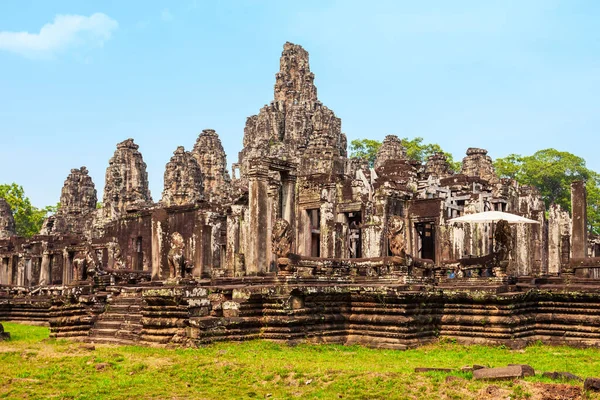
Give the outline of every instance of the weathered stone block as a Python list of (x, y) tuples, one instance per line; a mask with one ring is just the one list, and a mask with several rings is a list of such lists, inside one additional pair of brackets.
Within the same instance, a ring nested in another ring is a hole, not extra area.
[(473, 371), (473, 378), (480, 380), (498, 380), (509, 379), (522, 378), (524, 373), (522, 366), (506, 366), (508, 367), (492, 368), (486, 368)]
[(589, 391), (600, 392), (600, 378), (587, 378), (584, 383), (584, 390)]
[(533, 376), (535, 376), (535, 370), (531, 366), (524, 364), (508, 364), (508, 366), (518, 366), (522, 368), (523, 374), (524, 377)]
[(432, 372), (450, 372), (454, 371), (453, 369), (445, 368), (438, 368), (422, 367), (418, 367), (413, 370), (417, 373)]
[(10, 340), (10, 333), (4, 331), (4, 328), (2, 324), (0, 324), (0, 341)]
[(555, 380), (570, 380), (583, 381), (583, 379), (578, 376), (568, 372), (544, 372), (543, 375), (544, 377), (549, 378)]

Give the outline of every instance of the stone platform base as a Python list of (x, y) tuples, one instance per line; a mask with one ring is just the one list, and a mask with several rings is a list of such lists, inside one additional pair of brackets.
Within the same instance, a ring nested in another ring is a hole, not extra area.
[(84, 291), (77, 288), (65, 289), (61, 295), (8, 299), (0, 305), (5, 320), (10, 320), (11, 309), (19, 310), (15, 316), (21, 319), (23, 308), (10, 308), (11, 302), (45, 307), (53, 337), (108, 343), (158, 345), (197, 345), (223, 341), (263, 339), (294, 344), (303, 342), (353, 344), (392, 349), (406, 349), (448, 337), (460, 342), (521, 347), (539, 340), (551, 344), (564, 344), (572, 346), (600, 346), (600, 281), (565, 282), (553, 279), (488, 280), (449, 280), (433, 285), (425, 281), (395, 283), (375, 280), (350, 283), (322, 281), (318, 278), (302, 279), (287, 277), (247, 277), (242, 280), (221, 278), (217, 284), (208, 284), (120, 286)]

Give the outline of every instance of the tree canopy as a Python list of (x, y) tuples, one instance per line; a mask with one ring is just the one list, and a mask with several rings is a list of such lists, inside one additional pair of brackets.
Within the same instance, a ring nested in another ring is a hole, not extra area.
[[(438, 152), (444, 153), (453, 170), (456, 171), (460, 169), (460, 162), (454, 162), (451, 154), (443, 151), (441, 147), (437, 144), (423, 143), (424, 139), (420, 136), (412, 139), (405, 138), (401, 139), (402, 144), (406, 150), (408, 158), (422, 163), (426, 161), (428, 157)], [(383, 142), (369, 139), (353, 139), (350, 144), (350, 157), (366, 159), (371, 167), (374, 165), (377, 153)]]
[(355, 158), (360, 158), (364, 159), (368, 161), (370, 166), (373, 167), (376, 157), (378, 151), (382, 144), (382, 142), (380, 141), (369, 139), (353, 139), (350, 144), (350, 157)]
[(499, 158), (494, 161), (494, 166), (499, 176), (515, 179), (518, 183), (534, 186), (539, 190), (547, 208), (552, 204), (557, 204), (566, 210), (571, 210), (570, 186), (574, 180), (585, 180), (588, 194), (588, 224), (591, 232), (600, 234), (600, 211), (599, 207), (600, 197), (600, 175), (586, 167), (585, 160), (571, 153), (550, 148), (538, 151), (530, 156), (523, 156), (516, 154), (511, 154), (503, 158)]
[(406, 138), (401, 139), (402, 144), (406, 150), (408, 158), (423, 163), (432, 155), (436, 153), (443, 153), (445, 156), (452, 170), (456, 172), (460, 170), (461, 164), (460, 162), (455, 162), (451, 153), (446, 152), (437, 144), (423, 143), (424, 139), (421, 137), (417, 137), (410, 140)]
[(17, 235), (30, 237), (38, 233), (47, 214), (57, 211), (55, 206), (49, 206), (42, 209), (38, 209), (32, 205), (28, 197), (26, 197), (22, 186), (13, 183), (11, 184), (0, 184), (0, 198), (4, 198), (10, 206), (15, 220), (16, 230)]

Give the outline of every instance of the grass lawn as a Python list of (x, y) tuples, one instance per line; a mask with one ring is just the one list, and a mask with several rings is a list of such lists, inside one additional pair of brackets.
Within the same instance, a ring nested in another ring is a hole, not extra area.
[[(123, 346), (96, 345), (94, 350), (86, 349), (79, 343), (48, 339), (48, 328), (4, 323), (5, 330), (11, 333), (12, 340), (0, 343), (0, 398), (119, 399), (240, 399), (248, 398), (393, 399), (600, 399), (600, 395), (583, 392), (583, 383), (553, 381), (539, 375), (542, 371), (567, 371), (582, 377), (600, 377), (600, 350), (536, 345), (514, 352), (503, 347), (465, 346), (447, 342), (407, 351), (369, 349), (357, 346), (323, 345), (303, 345), (292, 347), (263, 341), (217, 344), (195, 349), (171, 349)], [(471, 380), (471, 372), (442, 372), (414, 373), (414, 367), (458, 368), (468, 365), (505, 366), (510, 363), (526, 363), (534, 367), (538, 375), (515, 381), (485, 382)]]

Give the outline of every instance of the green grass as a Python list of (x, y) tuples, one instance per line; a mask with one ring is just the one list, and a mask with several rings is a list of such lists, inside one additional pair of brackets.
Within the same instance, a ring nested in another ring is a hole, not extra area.
[[(467, 365), (505, 366), (509, 363), (528, 363), (538, 371), (568, 371), (584, 378), (590, 376), (600, 377), (600, 350), (535, 345), (517, 352), (502, 347), (464, 346), (447, 342), (406, 351), (379, 350), (353, 346), (327, 345), (303, 345), (292, 347), (261, 341), (217, 344), (195, 349), (172, 349), (125, 346), (97, 345), (95, 350), (86, 350), (78, 343), (48, 339), (48, 328), (4, 323), (5, 330), (11, 333), (13, 340), (0, 343), (0, 398), (115, 399), (187, 399), (259, 398), (284, 399), (290, 398), (345, 399), (463, 399), (497, 398), (528, 399), (543, 398), (542, 392), (549, 389), (555, 392), (557, 383), (538, 376), (515, 381), (485, 382), (471, 380), (471, 373), (466, 372), (414, 374), (414, 367), (434, 367), (457, 368)], [(583, 398), (600, 399), (592, 394), (584, 394)], [(582, 383), (566, 382), (581, 388)], [(458, 378), (447, 381), (449, 374)]]

